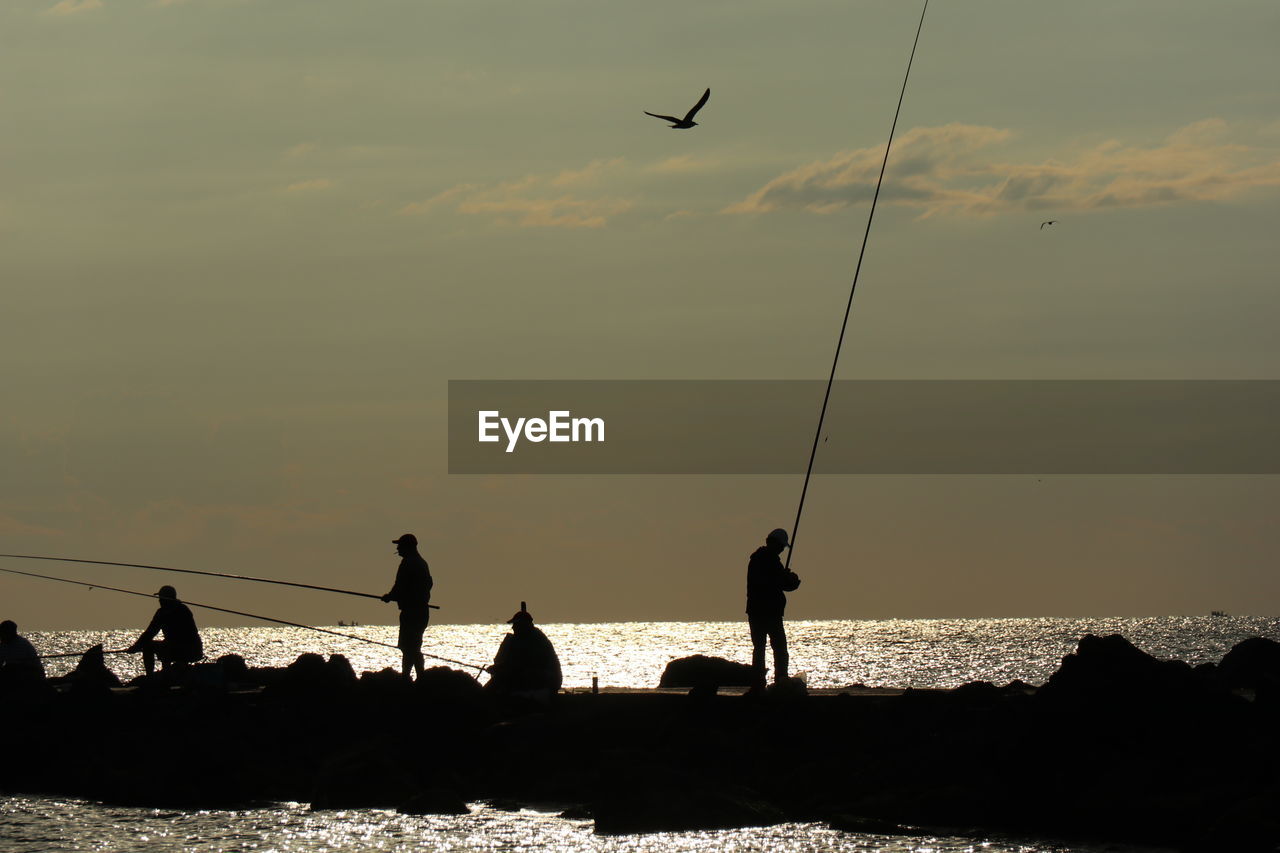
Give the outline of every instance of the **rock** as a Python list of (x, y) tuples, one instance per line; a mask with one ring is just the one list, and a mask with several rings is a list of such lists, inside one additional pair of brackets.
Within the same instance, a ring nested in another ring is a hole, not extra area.
[(992, 702), (997, 701), (1001, 698), (1002, 690), (988, 681), (972, 681), (959, 686), (950, 691), (951, 696), (961, 700), (979, 702)]
[(417, 815), (458, 815), (469, 814), (470, 810), (465, 801), (454, 791), (441, 788), (431, 788), (416, 794), (397, 808), (398, 813)]
[(730, 661), (723, 658), (695, 655), (670, 661), (664, 670), (659, 683), (660, 688), (683, 688), (737, 686), (751, 686), (754, 682), (753, 670), (749, 665)]
[(330, 656), (326, 668), (326, 675), (329, 685), (337, 687), (354, 687), (358, 681), (353, 668), (349, 661), (344, 655), (336, 654)]
[(1072, 698), (1110, 698), (1129, 697), (1162, 702), (1171, 693), (1189, 693), (1201, 689), (1205, 683), (1197, 678), (1189, 665), (1181, 661), (1160, 661), (1135, 647), (1119, 634), (1100, 637), (1088, 633), (1080, 640), (1076, 652), (1065, 657), (1061, 666), (1038, 692), (1037, 696), (1053, 699)]
[(484, 688), (471, 674), (444, 666), (437, 666), (427, 669), (414, 683), (414, 690), (424, 695), (428, 695), (433, 698), (450, 701), (480, 701), (484, 695)]
[(349, 808), (396, 808), (412, 802), (424, 792), (403, 767), (403, 762), (395, 761), (388, 753), (369, 747), (353, 747), (331, 756), (320, 765), (314, 777), (311, 804), (313, 810)]
[(68, 682), (77, 693), (102, 692), (121, 685), (120, 679), (106, 666), (103, 645), (96, 645), (84, 653), (73, 671), (60, 680)]
[(255, 682), (243, 657), (237, 654), (227, 654), (218, 658), (215, 663), (221, 670), (225, 681), (230, 684), (246, 684)]
[(786, 678), (776, 682), (768, 687), (765, 695), (771, 699), (801, 699), (808, 697), (808, 691), (805, 682), (798, 678)]
[(832, 817), (828, 822), (831, 828), (839, 831), (863, 834), (898, 836), (917, 834), (891, 821), (844, 814), (840, 814)]
[(1237, 644), (1225, 655), (1217, 669), (1217, 677), (1226, 686), (1240, 688), (1256, 688), (1260, 685), (1268, 682), (1275, 683), (1280, 682), (1280, 643), (1261, 637), (1252, 637)]
[(602, 798), (591, 805), (596, 834), (609, 835), (656, 832), (674, 832), (729, 829), (756, 826), (765, 826), (783, 822), (786, 816), (777, 808), (746, 789), (709, 789), (704, 787), (650, 788)]

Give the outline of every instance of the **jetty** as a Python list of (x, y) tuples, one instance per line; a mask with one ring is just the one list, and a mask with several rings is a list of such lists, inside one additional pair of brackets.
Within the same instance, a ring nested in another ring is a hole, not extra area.
[(392, 670), (357, 675), (344, 658), (306, 654), (284, 669), (249, 669), (233, 655), (191, 670), (181, 685), (153, 676), (119, 688), (87, 679), (5, 693), (0, 718), (9, 731), (24, 733), (7, 746), (4, 791), (80, 797), (112, 803), (181, 808), (241, 807), (279, 801), (308, 802), (316, 809), (393, 808), (408, 813), (465, 813), (475, 801), (563, 809), (565, 816), (593, 819), (600, 834), (725, 828), (817, 820), (848, 831), (882, 834), (995, 833), (1164, 845), (1188, 852), (1273, 850), (1280, 841), (1280, 644), (1258, 637), (1237, 645), (1220, 663), (1197, 666), (1155, 659), (1115, 635), (1085, 638), (1045, 685), (971, 683), (952, 690), (810, 690), (794, 681), (754, 696), (706, 680), (689, 687), (561, 693), (548, 703), (492, 696), (469, 673), (438, 666), (410, 684)]

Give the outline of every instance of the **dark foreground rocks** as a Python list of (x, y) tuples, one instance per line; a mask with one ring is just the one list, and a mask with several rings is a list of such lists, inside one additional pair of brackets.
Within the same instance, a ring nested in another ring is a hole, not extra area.
[(557, 804), (573, 817), (593, 817), (601, 834), (752, 826), (788, 821), (823, 821), (849, 831), (910, 834), (922, 827), (1153, 844), (1191, 851), (1275, 851), (1280, 840), (1280, 708), (1271, 647), (1253, 642), (1228, 665), (1197, 667), (1155, 659), (1117, 637), (1086, 637), (1045, 686), (973, 684), (951, 691), (907, 691), (901, 695), (807, 695), (802, 686), (749, 697), (708, 692), (560, 695), (551, 707), (495, 700), (467, 674), (439, 667), (411, 686), (389, 671), (355, 676), (345, 661), (306, 656), (291, 667), (261, 672), (227, 660), (175, 687), (156, 680), (125, 689), (28, 691), (3, 697), (0, 722), (23, 735), (6, 746), (4, 790), (77, 796), (119, 803), (200, 808), (278, 801), (307, 801), (317, 808), (389, 807), (411, 814), (459, 814), (479, 799), (514, 804)]

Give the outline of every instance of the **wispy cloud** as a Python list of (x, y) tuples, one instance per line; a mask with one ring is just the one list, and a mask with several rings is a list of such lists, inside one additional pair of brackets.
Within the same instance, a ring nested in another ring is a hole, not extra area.
[(647, 171), (661, 173), (685, 173), (705, 170), (716, 165), (710, 161), (696, 159), (690, 155), (677, 155), (655, 163), (647, 167)]
[(406, 204), (398, 212), (403, 215), (418, 215), (449, 208), (464, 215), (489, 215), (499, 224), (521, 227), (603, 228), (610, 219), (634, 207), (632, 200), (613, 197), (582, 197), (568, 192), (597, 184), (607, 173), (623, 168), (622, 157), (606, 160), (595, 160), (580, 169), (563, 170), (553, 176), (530, 175), (513, 181), (490, 185), (472, 184), (457, 185), (423, 201)]
[(306, 157), (316, 151), (318, 147), (315, 143), (309, 142), (302, 142), (287, 149), (284, 154), (285, 159), (301, 159)]
[[(1280, 185), (1280, 150), (1230, 142), (1234, 130), (1220, 119), (1209, 119), (1180, 128), (1155, 145), (1132, 145), (1113, 140), (1036, 163), (997, 162), (981, 155), (983, 150), (1010, 140), (1011, 130), (961, 124), (911, 129), (895, 145), (881, 195), (882, 201), (919, 208), (924, 217), (945, 213), (982, 216), (1014, 211), (1085, 210), (1227, 200), (1252, 190)], [(826, 160), (810, 163), (776, 177), (742, 201), (724, 208), (723, 213), (762, 213), (793, 208), (825, 215), (871, 199), (884, 150), (880, 147), (841, 152)]]
[(59, 16), (66, 16), (102, 8), (103, 6), (102, 0), (62, 0), (47, 10), (48, 14)]

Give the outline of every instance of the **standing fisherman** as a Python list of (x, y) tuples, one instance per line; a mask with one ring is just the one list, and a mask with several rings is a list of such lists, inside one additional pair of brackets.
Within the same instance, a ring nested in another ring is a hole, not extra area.
[(402, 651), (402, 669), (405, 680), (411, 680), (411, 667), (420, 679), (424, 671), (424, 662), (421, 649), (424, 632), (429, 622), (429, 604), (433, 583), (428, 564), (418, 551), (418, 540), (414, 534), (408, 533), (393, 541), (397, 548), (397, 553), (402, 557), (392, 589), (382, 597), (383, 602), (397, 601), (400, 612), (399, 635), (397, 645)]
[(747, 574), (747, 600), (746, 609), (753, 648), (752, 664), (754, 677), (753, 693), (764, 691), (766, 685), (765, 646), (766, 640), (772, 645), (775, 667), (775, 683), (784, 683), (788, 677), (789, 656), (787, 650), (783, 618), (786, 602), (785, 592), (795, 590), (800, 584), (799, 576), (784, 567), (778, 555), (788, 546), (788, 533), (783, 529), (775, 529), (768, 534), (765, 543), (750, 556)]
[[(171, 665), (179, 669), (204, 658), (202, 641), (191, 610), (177, 598), (175, 587), (164, 584), (156, 594), (161, 602), (148, 626), (136, 642), (126, 650), (131, 653), (141, 651), (143, 655), (144, 670), (147, 675), (153, 674), (158, 659), (164, 670), (168, 670)], [(161, 631), (164, 635), (163, 641), (154, 639)]]

